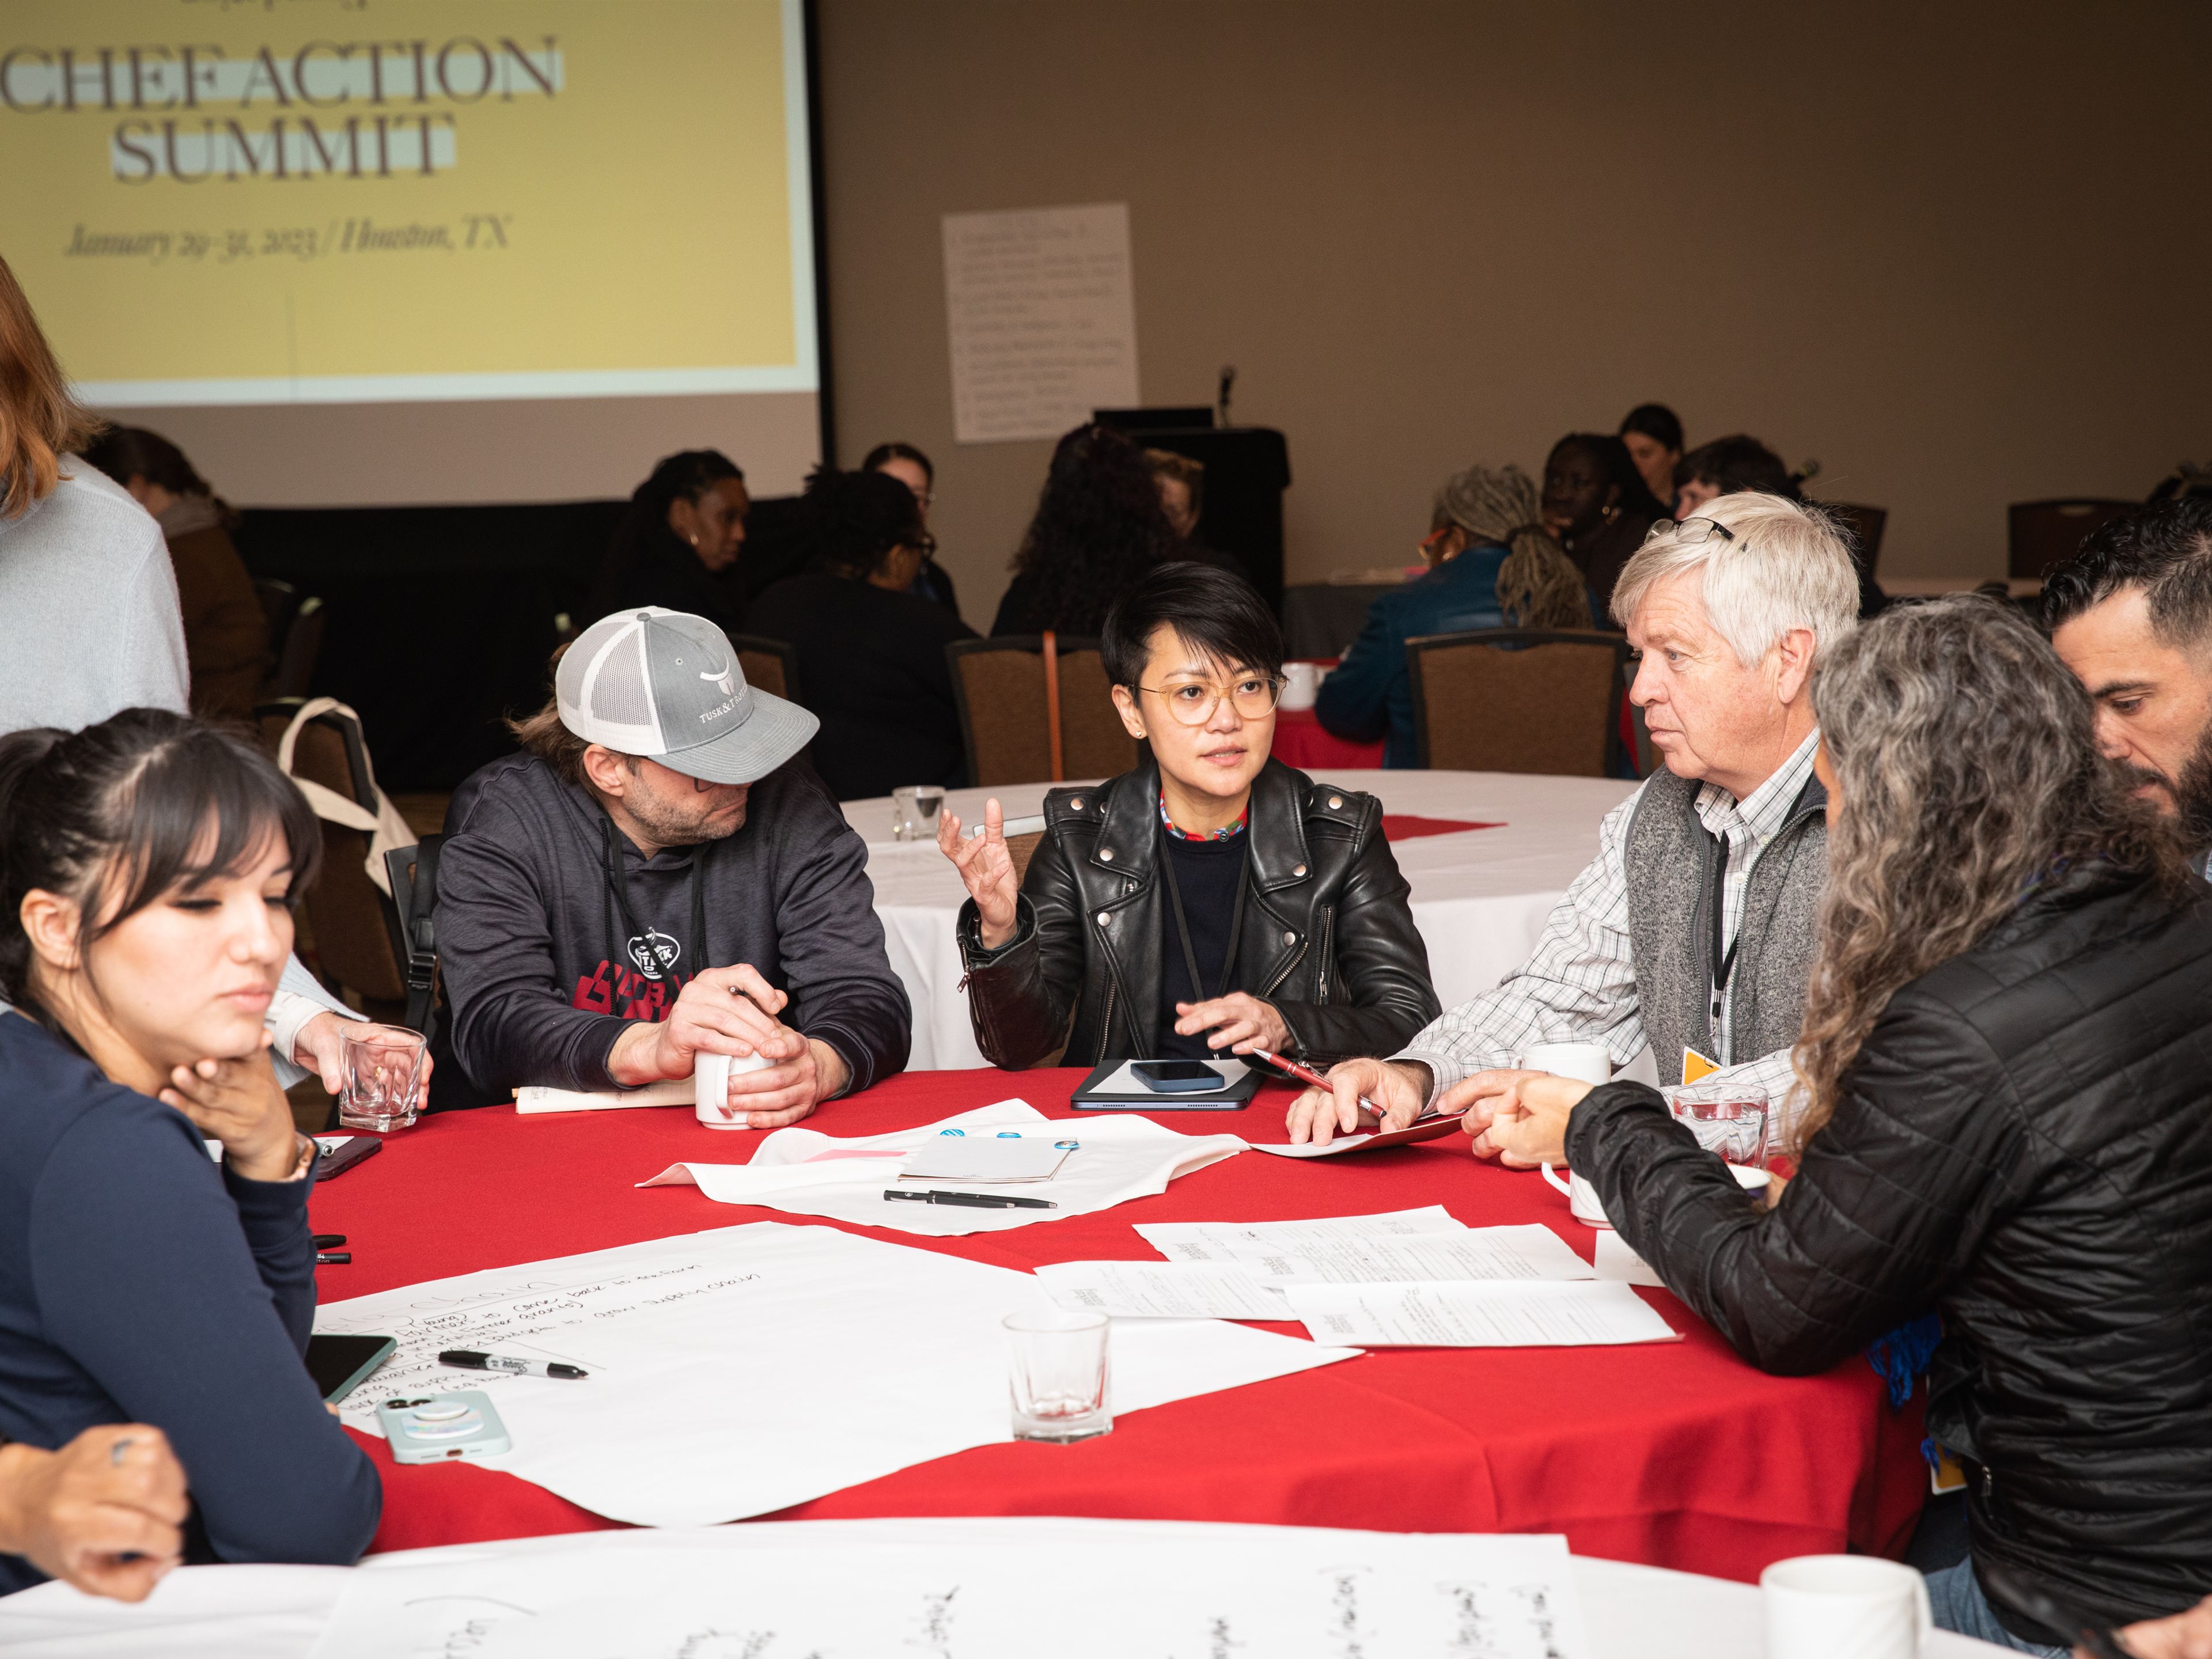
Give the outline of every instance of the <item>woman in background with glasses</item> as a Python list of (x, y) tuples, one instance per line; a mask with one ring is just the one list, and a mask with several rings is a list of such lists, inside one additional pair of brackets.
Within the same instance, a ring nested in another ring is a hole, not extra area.
[(1063, 1053), (1069, 1065), (1132, 1058), (1202, 1058), (1262, 1048), (1319, 1063), (1393, 1052), (1438, 1012), (1423, 945), (1373, 797), (1315, 781), (1270, 757), (1283, 652), (1275, 617), (1246, 582), (1212, 567), (1175, 561), (1143, 575), (1104, 617), (1101, 650), (1123, 724), (1152, 750), (1136, 769), (1097, 786), (1055, 788), (1045, 797), (1043, 837), (1018, 881), (996, 800), (988, 803), (982, 835), (965, 840), (949, 811), (939, 821), (939, 847), (958, 868), (970, 895), (958, 922), (977, 1043), (996, 1065), (1020, 1069)]
[[(896, 441), (878, 445), (863, 459), (860, 471), (883, 473), (903, 483), (914, 495), (925, 528), (934, 498), (934, 468), (927, 454), (913, 444)], [(906, 592), (934, 603), (957, 618), (960, 615), (954, 580), (936, 559), (934, 541), (925, 551), (914, 580)]]

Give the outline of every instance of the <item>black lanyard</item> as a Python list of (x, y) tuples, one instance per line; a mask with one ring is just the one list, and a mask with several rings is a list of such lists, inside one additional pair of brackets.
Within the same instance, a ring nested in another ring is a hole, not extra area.
[[(1194, 997), (1199, 1002), (1209, 1000), (1198, 965), (1193, 941), (1175, 872), (1172, 849), (1167, 846), (1168, 830), (1162, 825), (1161, 866), (1176, 922), (1182, 950)], [(1231, 988), (1249, 884), (1249, 846), (1240, 848), (1238, 881), (1221, 975), (1221, 989), (1216, 995), (1227, 996)]]
[(1712, 1018), (1717, 1022), (1720, 1018), (1723, 998), (1741, 939), (1740, 927), (1735, 939), (1728, 942), (1723, 952), (1723, 929), (1724, 893), (1730, 847), (1727, 836), (1715, 836), (1718, 848), (1712, 893), (1711, 961), (1713, 964), (1712, 993)]
[[(630, 908), (627, 893), (626, 865), (621, 851), (621, 837), (610, 816), (602, 809), (604, 861), (603, 877), (628, 938), (640, 940), (645, 960), (641, 962), (615, 942), (610, 942), (609, 962), (620, 954), (648, 981), (660, 981), (666, 976), (653, 943), (651, 931), (640, 926)], [(702, 843), (693, 849), (690, 874), (691, 939), (684, 945), (693, 953), (693, 976), (707, 965), (705, 902), (702, 869), (709, 843)]]

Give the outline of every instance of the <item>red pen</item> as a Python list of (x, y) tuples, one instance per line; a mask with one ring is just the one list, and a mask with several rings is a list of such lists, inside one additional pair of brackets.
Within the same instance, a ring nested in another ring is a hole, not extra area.
[[(1326, 1077), (1304, 1064), (1261, 1049), (1249, 1050), (1249, 1057), (1258, 1059), (1294, 1079), (1326, 1091), (1333, 1088)], [(1362, 1095), (1358, 1103), (1380, 1122), (1386, 1115), (1373, 1102)], [(1440, 1116), (1457, 1116), (1462, 1114), (1424, 1111), (1413, 1121), (1419, 1123)]]

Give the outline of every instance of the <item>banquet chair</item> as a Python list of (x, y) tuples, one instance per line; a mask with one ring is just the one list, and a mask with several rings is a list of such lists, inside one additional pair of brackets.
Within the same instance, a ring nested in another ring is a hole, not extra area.
[[(955, 641), (945, 646), (968, 759), (969, 781), (977, 787), (1113, 776), (1134, 765), (1138, 746), (1120, 721), (1095, 638), (1046, 635), (1011, 636)], [(1048, 641), (1057, 671), (1049, 684), (1044, 665)]]
[(1855, 562), (1869, 578), (1877, 576), (1880, 552), (1886, 526), (1887, 509), (1866, 505), (1832, 501), (1817, 503), (1835, 518), (1850, 534)]
[(2083, 538), (2111, 520), (2135, 509), (2140, 502), (2107, 498), (2061, 498), (2011, 504), (2008, 508), (2008, 575), (2018, 578), (2039, 578), (2053, 564), (2075, 554)]
[(430, 1038), (440, 1001), (433, 917), (439, 861), (446, 836), (428, 834), (416, 847), (392, 850), (385, 854), (404, 950), (404, 1011), (398, 1023)]
[(1006, 837), (1006, 842), (1018, 888), (1025, 878), (1026, 872), (1035, 852), (1043, 838), (1042, 830)]
[(777, 697), (801, 702), (797, 648), (789, 643), (748, 635), (733, 634), (727, 636), (737, 651), (745, 683)]
[(1414, 707), (1418, 767), (1591, 777), (1613, 775), (1620, 757), (1620, 697), (1629, 648), (1623, 636), (1594, 631), (1480, 629), (1409, 639), (1405, 644)]
[[(376, 1019), (395, 1022), (404, 1011), (408, 988), (404, 969), (408, 947), (398, 908), (366, 873), (370, 834), (319, 818), (323, 842), (321, 868), (301, 903), (319, 977), (356, 997), (362, 1010)], [(379, 801), (359, 725), (341, 714), (325, 712), (303, 725), (294, 748), (293, 772), (375, 812)], [(297, 700), (263, 703), (256, 710), (264, 744), (272, 753), (297, 709)]]
[(328, 622), (328, 608), (320, 598), (311, 596), (301, 602), (284, 629), (267, 696), (275, 698), (305, 698), (309, 693)]

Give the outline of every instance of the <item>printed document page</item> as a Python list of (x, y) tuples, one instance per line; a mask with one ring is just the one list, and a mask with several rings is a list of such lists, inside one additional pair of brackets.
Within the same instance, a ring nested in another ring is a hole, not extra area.
[(1256, 1223), (1157, 1223), (1135, 1224), (1133, 1230), (1172, 1261), (1232, 1261), (1228, 1247), (1233, 1244), (1258, 1244), (1288, 1249), (1302, 1240), (1465, 1231), (1465, 1226), (1438, 1205), (1420, 1208), (1360, 1216)]
[(1280, 1291), (1268, 1289), (1240, 1267), (1202, 1263), (1095, 1261), (1047, 1265), (1034, 1270), (1054, 1302), (1063, 1307), (1125, 1318), (1176, 1318), (1205, 1317), (1236, 1320), (1286, 1321), (1292, 1317), (1288, 1304)]
[(1231, 1242), (1226, 1247), (1232, 1260), (1267, 1282), (1402, 1282), (1504, 1279), (1588, 1279), (1595, 1277), (1592, 1267), (1548, 1226), (1530, 1224), (1405, 1237), (1310, 1237), (1282, 1244)]
[(1416, 1284), (1289, 1284), (1284, 1289), (1294, 1314), (1317, 1340), (1372, 1346), (1520, 1346), (1613, 1345), (1680, 1340), (1678, 1334), (1626, 1284), (1587, 1280), (1578, 1282), (1492, 1280)]

